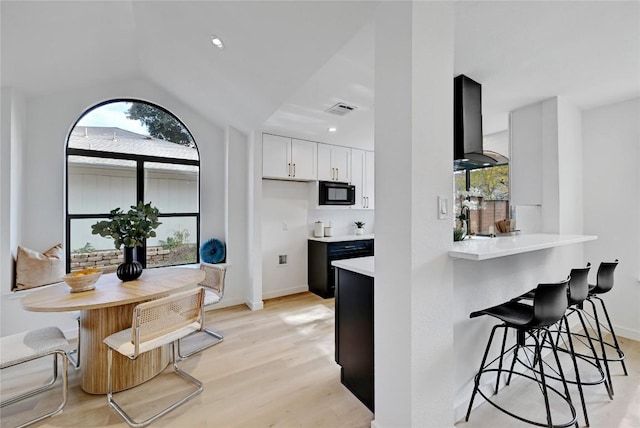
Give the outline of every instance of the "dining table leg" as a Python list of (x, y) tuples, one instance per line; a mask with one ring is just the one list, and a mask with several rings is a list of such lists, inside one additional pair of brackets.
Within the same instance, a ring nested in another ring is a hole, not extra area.
[[(103, 343), (103, 339), (114, 333), (131, 327), (134, 307), (140, 302), (115, 306), (81, 311), (80, 332), (82, 336), (81, 345), (81, 386), (84, 391), (91, 394), (107, 394), (107, 357), (108, 347)], [(163, 371), (170, 362), (169, 346), (165, 346), (145, 353), (132, 360), (118, 353), (114, 353), (113, 357), (114, 371), (114, 392), (125, 390), (140, 384), (152, 378)]]

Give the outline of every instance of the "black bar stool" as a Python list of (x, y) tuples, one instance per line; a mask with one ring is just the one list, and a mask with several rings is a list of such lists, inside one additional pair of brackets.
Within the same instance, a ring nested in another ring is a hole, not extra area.
[[(607, 381), (594, 344), (589, 335), (579, 335), (587, 339), (586, 343), (581, 341), (591, 351), (591, 355), (582, 354), (575, 351), (568, 319), (571, 315), (576, 314), (584, 331), (588, 331), (586, 325), (581, 306), (588, 296), (589, 289), (588, 278), (591, 265), (589, 262), (585, 268), (575, 268), (570, 271), (569, 280), (568, 309), (560, 322), (555, 325), (550, 331), (557, 333), (555, 342), (557, 349), (570, 355), (574, 367), (575, 379), (565, 378), (566, 382), (577, 385), (581, 401), (586, 426), (590, 426), (582, 385), (598, 385), (604, 383), (610, 399), (612, 399), (612, 392)], [(599, 374), (598, 379), (588, 381), (581, 378), (577, 362), (577, 358), (595, 368)], [(535, 295), (535, 289), (513, 300), (532, 299)], [(557, 380), (561, 379), (547, 373), (547, 377)], [(561, 339), (563, 346), (559, 346)], [(567, 336), (565, 340), (563, 334)]]
[[(587, 300), (591, 304), (595, 323), (595, 330), (597, 334), (597, 339), (600, 343), (603, 361), (607, 378), (612, 395), (613, 393), (613, 386), (608, 362), (616, 361), (620, 361), (625, 376), (629, 375), (628, 374), (624, 359), (625, 355), (620, 346), (612, 325), (605, 303), (599, 295), (607, 293), (613, 288), (614, 282), (614, 272), (619, 262), (617, 258), (614, 262), (602, 262), (598, 269), (596, 279), (596, 284), (590, 284)], [(600, 321), (596, 305), (595, 300), (599, 301), (607, 323), (606, 325)], [(615, 349), (618, 357), (607, 356), (606, 349), (607, 347)], [(603, 336), (603, 328), (611, 334), (613, 343), (607, 341)], [(587, 336), (589, 332), (585, 329)]]
[[(552, 428), (563, 428), (574, 424), (578, 427), (576, 412), (571, 400), (566, 381), (558, 356), (555, 344), (548, 328), (562, 319), (568, 306), (568, 280), (557, 283), (538, 284), (531, 305), (514, 300), (470, 314), (471, 318), (487, 314), (504, 322), (493, 327), (484, 354), (479, 370), (474, 379), (474, 387), (465, 420), (468, 421), (476, 394), (479, 393), (488, 402), (501, 411), (517, 419), (534, 425)], [(480, 381), (483, 373), (497, 372), (495, 394), (498, 392), (501, 372), (508, 373), (507, 385), (513, 374), (537, 382), (544, 399), (546, 414), (546, 423), (531, 420), (515, 414), (492, 401), (480, 388)], [(541, 351), (545, 342), (549, 344), (557, 365), (557, 372), (563, 384), (564, 394), (551, 386), (547, 385)], [(549, 390), (555, 393), (567, 404), (571, 414), (571, 420), (558, 424), (553, 424), (549, 400)], [(497, 328), (504, 328), (500, 355), (487, 364), (487, 357)], [(508, 328), (516, 329), (517, 335), (517, 343), (505, 351)], [(527, 348), (533, 347), (533, 362), (525, 362), (517, 357), (520, 349), (526, 357)], [(514, 351), (510, 369), (503, 369), (503, 357), (512, 350)], [(525, 372), (514, 371), (516, 361), (525, 367)], [(533, 340), (533, 345), (527, 345), (526, 341), (527, 337)], [(497, 360), (499, 368), (491, 368)], [(538, 369), (528, 373), (537, 363)]]

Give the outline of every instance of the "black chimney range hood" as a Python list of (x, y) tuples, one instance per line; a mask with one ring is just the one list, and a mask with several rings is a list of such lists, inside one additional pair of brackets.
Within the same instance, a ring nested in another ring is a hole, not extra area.
[(465, 75), (460, 75), (454, 78), (454, 170), (467, 170), (499, 165), (508, 163), (508, 159), (497, 153), (483, 150), (482, 113), (482, 102), (481, 85)]

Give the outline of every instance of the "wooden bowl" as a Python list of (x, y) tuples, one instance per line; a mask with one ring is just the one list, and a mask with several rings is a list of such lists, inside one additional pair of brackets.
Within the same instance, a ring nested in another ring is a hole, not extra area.
[(63, 279), (71, 289), (71, 292), (78, 292), (91, 290), (95, 288), (95, 284), (102, 273), (101, 269), (93, 268), (89, 268), (69, 273), (64, 276)]

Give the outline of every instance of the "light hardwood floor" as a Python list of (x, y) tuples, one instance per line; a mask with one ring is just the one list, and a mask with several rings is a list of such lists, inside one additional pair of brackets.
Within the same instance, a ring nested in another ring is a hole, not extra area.
[[(267, 301), (263, 310), (253, 312), (242, 306), (207, 312), (207, 325), (221, 332), (226, 337), (222, 343), (192, 357), (181, 363), (183, 369), (205, 383), (204, 393), (151, 424), (159, 427), (368, 427), (374, 415), (340, 383), (340, 370), (334, 359), (334, 299), (323, 299), (309, 292)], [(85, 394), (80, 388), (79, 377), (70, 367), (70, 397), (63, 413), (43, 421), (37, 426), (48, 427), (127, 427), (126, 423), (107, 405), (106, 396)], [(143, 405), (143, 418), (147, 409), (152, 411), (159, 400), (149, 401), (149, 396), (179, 391), (183, 384), (180, 379), (172, 375), (170, 366), (161, 376), (143, 385), (153, 389), (149, 392), (137, 388), (124, 393), (118, 400), (139, 400)], [(12, 426), (29, 417), (35, 407), (52, 406), (53, 395), (48, 391), (45, 395), (2, 409), (0, 423), (1, 427)], [(51, 365), (49, 359), (46, 364), (38, 362), (29, 372), (30, 378), (38, 374), (44, 378)], [(11, 383), (16, 381), (15, 373), (7, 373), (12, 370), (2, 370), (3, 390), (11, 387)], [(139, 416), (140, 408), (124, 408)]]
[[(205, 383), (204, 393), (153, 423), (152, 427), (256, 427), (369, 427), (374, 415), (339, 382), (339, 368), (334, 360), (334, 299), (322, 299), (310, 293), (294, 295), (265, 301), (265, 309), (253, 312), (242, 306), (207, 312), (207, 324), (225, 334), (225, 341), (181, 363), (181, 367)], [(592, 428), (640, 427), (640, 343), (623, 339), (622, 345), (627, 355), (628, 376), (622, 376), (619, 364), (613, 364), (615, 400), (609, 401), (602, 387), (588, 387), (585, 391)], [(79, 377), (70, 367), (70, 397), (64, 412), (37, 424), (44, 427), (127, 427), (123, 420), (107, 405), (105, 396), (85, 394), (80, 388)], [(143, 417), (164, 403), (155, 397), (181, 393), (184, 384), (173, 376), (169, 367), (164, 374), (139, 388), (123, 393), (118, 400), (137, 403), (131, 412)], [(14, 426), (41, 408), (52, 408), (58, 389), (1, 410), (0, 427)], [(474, 410), (468, 423), (458, 422), (456, 428), (509, 428), (529, 425), (516, 421), (485, 403)], [(2, 390), (11, 392), (12, 386), (27, 379), (43, 379), (51, 368), (49, 360), (35, 363), (26, 372), (12, 369), (1, 371)], [(502, 399), (525, 403), (531, 393), (515, 384), (502, 392)], [(584, 426), (581, 413), (578, 409), (580, 425)]]

